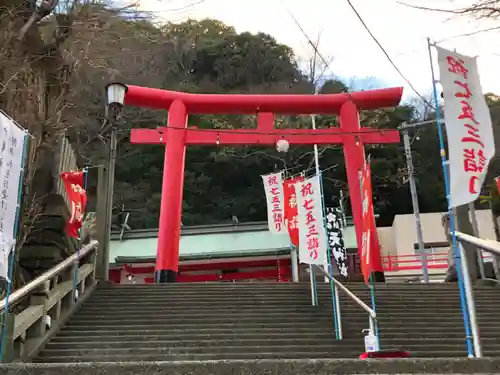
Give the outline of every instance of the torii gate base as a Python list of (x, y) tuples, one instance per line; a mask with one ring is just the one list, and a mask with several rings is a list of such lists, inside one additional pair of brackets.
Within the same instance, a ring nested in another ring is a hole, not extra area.
[[(358, 246), (362, 243), (361, 222), (361, 200), (358, 172), (363, 168), (365, 160), (364, 144), (398, 143), (401, 139), (397, 130), (380, 130), (360, 127), (358, 110), (376, 109), (398, 105), (402, 95), (402, 88), (392, 88), (343, 94), (315, 95), (228, 95), (192, 94), (133, 86), (128, 86), (125, 96), (125, 104), (143, 107), (168, 110), (168, 126), (155, 129), (132, 129), (131, 142), (135, 144), (165, 144), (164, 170), (159, 224), (158, 247), (156, 263), (156, 281), (162, 283), (175, 281), (178, 270), (180, 233), (183, 193), (184, 171), (186, 145), (275, 145), (278, 140), (285, 139), (292, 145), (312, 145), (343, 144), (350, 198)], [(258, 114), (257, 129), (253, 130), (243, 129), (228, 130), (198, 129), (187, 126), (188, 113), (195, 114)], [(321, 114), (340, 115), (340, 128), (279, 130), (274, 128), (274, 113), (283, 114)], [(375, 269), (382, 270), (380, 257), (371, 260)], [(375, 233), (371, 237), (378, 241)]]

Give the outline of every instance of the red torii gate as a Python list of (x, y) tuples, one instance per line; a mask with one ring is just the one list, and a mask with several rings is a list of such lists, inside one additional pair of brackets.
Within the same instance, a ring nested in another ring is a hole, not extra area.
[[(162, 144), (166, 146), (165, 153), (156, 265), (156, 281), (162, 283), (175, 281), (178, 270), (185, 159), (186, 145), (275, 145), (278, 140), (284, 139), (292, 145), (310, 145), (343, 144), (351, 204), (356, 231), (357, 243), (361, 245), (361, 201), (358, 174), (365, 162), (364, 144), (398, 143), (401, 139), (397, 130), (382, 130), (360, 127), (358, 111), (396, 106), (401, 101), (402, 87), (341, 94), (313, 95), (247, 95), (193, 94), (134, 86), (127, 86), (124, 104), (135, 106), (168, 110), (168, 126), (155, 129), (131, 129), (131, 144)], [(197, 129), (187, 125), (188, 113), (195, 114), (258, 114), (256, 130), (248, 129), (221, 130), (217, 129)], [(340, 116), (340, 128), (333, 128), (313, 130), (309, 129), (296, 129), (290, 130), (274, 128), (274, 116), (276, 114), (336, 114)]]

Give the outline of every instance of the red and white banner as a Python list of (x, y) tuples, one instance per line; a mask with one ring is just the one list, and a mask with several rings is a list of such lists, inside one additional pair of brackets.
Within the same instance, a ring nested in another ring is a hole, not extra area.
[(17, 126), (14, 121), (5, 115), (0, 110), (0, 143), (2, 147), (0, 149), (0, 254), (0, 277), (8, 280), (9, 256), (15, 244), (16, 228), (19, 224), (18, 213), (21, 195), (23, 170), (24, 147), (26, 132)]
[(465, 56), (436, 46), (438, 53), (438, 61), (440, 72), (440, 80), (443, 90), (445, 123), (448, 142), (451, 206), (455, 207), (469, 203), (477, 199), (479, 195), (486, 176), (488, 165), (495, 152), (494, 138), (490, 113), (483, 94), (478, 71), (476, 58)]
[(373, 206), (371, 176), (371, 169), (369, 164), (366, 164), (364, 170), (360, 173), (361, 183), (362, 213), (362, 239), (360, 259), (361, 259), (361, 270), (366, 284), (369, 284), (369, 278), (371, 273), (376, 271), (383, 272), (380, 253), (380, 246), (377, 233)]
[(268, 223), (269, 231), (274, 234), (282, 234), (286, 233), (286, 228), (284, 220), (284, 204), (283, 181), (282, 172), (280, 172), (260, 176), (262, 177), (266, 196), (268, 216)]
[(297, 196), (297, 202), (298, 212), (297, 221), (299, 236), (299, 262), (309, 264), (324, 265), (327, 258), (327, 238), (324, 223), (320, 178), (317, 174), (315, 176), (300, 182), (295, 185)]
[(297, 224), (297, 217), (298, 213), (297, 200), (295, 185), (296, 183), (304, 180), (303, 176), (286, 180), (285, 179), (284, 186), (285, 212), (285, 220), (292, 245), (298, 248), (299, 242), (299, 232)]
[(75, 172), (65, 172), (61, 173), (61, 178), (64, 184), (71, 206), (71, 215), (66, 228), (67, 234), (72, 237), (77, 238), (79, 237), (79, 230), (82, 226), (87, 200), (87, 195), (84, 186), (84, 174), (87, 172), (81, 171)]

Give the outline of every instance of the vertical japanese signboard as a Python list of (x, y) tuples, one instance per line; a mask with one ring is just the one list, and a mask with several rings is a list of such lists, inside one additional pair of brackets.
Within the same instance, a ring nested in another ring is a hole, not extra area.
[(348, 275), (348, 266), (347, 251), (345, 247), (343, 236), (342, 219), (341, 210), (337, 208), (327, 207), (326, 210), (326, 225), (329, 247), (336, 264), (339, 272), (342, 276), (347, 277)]
[(84, 176), (85, 172), (81, 171), (75, 172), (64, 172), (60, 174), (65, 187), (71, 207), (70, 217), (67, 224), (66, 229), (68, 235), (75, 238), (79, 238), (79, 231), (82, 225), (87, 201), (87, 196), (84, 187)]
[(299, 261), (302, 263), (320, 265), (324, 265), (327, 258), (327, 241), (323, 213), (320, 177), (317, 175), (300, 182), (295, 185), (297, 197), (297, 201), (298, 213), (297, 220), (299, 236)]
[(284, 221), (284, 203), (283, 182), (282, 173), (278, 172), (261, 176), (262, 177), (266, 196), (268, 215), (268, 221), (269, 231), (274, 234), (282, 234), (286, 233), (286, 227)]
[(468, 57), (436, 46), (438, 53), (438, 61), (440, 73), (440, 80), (443, 90), (445, 123), (448, 142), (450, 181), (450, 194), (452, 207), (468, 204), (478, 198), (485, 179), (488, 165), (495, 152), (494, 140), (490, 113), (481, 87), (476, 58)]
[(285, 213), (285, 219), (290, 239), (291, 244), (297, 247), (299, 243), (299, 232), (297, 224), (297, 218), (298, 212), (296, 191), (295, 188), (295, 184), (300, 181), (303, 181), (303, 177), (298, 177), (291, 179), (285, 180), (284, 185)]
[(19, 203), (19, 195), (22, 171), (25, 138), (26, 134), (24, 130), (20, 129), (12, 120), (0, 112), (0, 246), (1, 250), (0, 261), (0, 277), (7, 278), (8, 270), (8, 258), (11, 250), (15, 242), (16, 222)]

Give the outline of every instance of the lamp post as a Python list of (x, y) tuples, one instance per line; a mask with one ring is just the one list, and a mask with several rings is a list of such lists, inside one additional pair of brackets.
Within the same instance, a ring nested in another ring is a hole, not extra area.
[(113, 197), (116, 157), (117, 145), (117, 121), (122, 117), (125, 95), (128, 89), (124, 84), (118, 83), (111, 83), (106, 86), (107, 107), (106, 105), (106, 119), (100, 133), (105, 133), (110, 129), (110, 136), (108, 148), (108, 158), (107, 162), (105, 210), (104, 227), (104, 243), (100, 245), (102, 252), (102, 267), (104, 279), (108, 281), (109, 275), (109, 253), (111, 229), (112, 217)]

